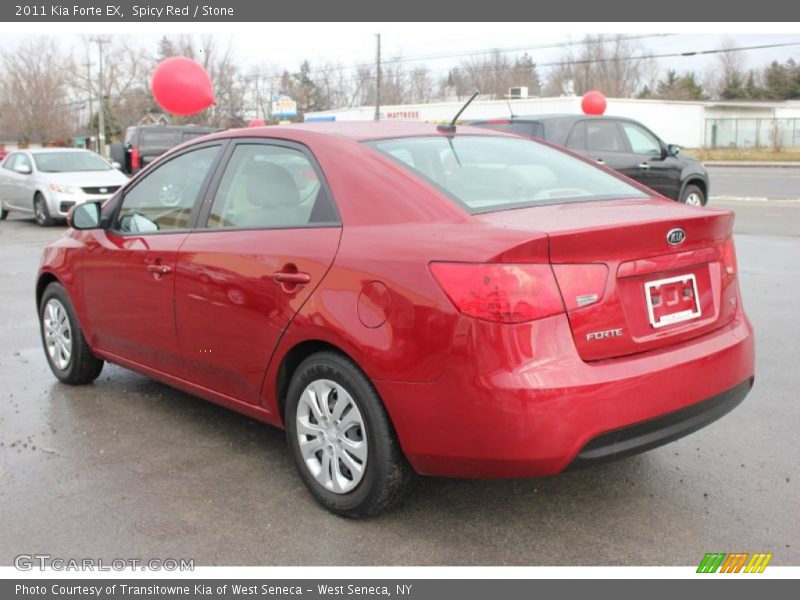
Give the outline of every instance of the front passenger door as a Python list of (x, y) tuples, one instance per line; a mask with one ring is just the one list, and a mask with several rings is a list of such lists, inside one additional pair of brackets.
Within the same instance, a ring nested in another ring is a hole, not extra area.
[(636, 158), (630, 154), (621, 132), (615, 121), (608, 119), (588, 119), (584, 121), (586, 129), (586, 146), (588, 156), (600, 164), (604, 164), (632, 178), (636, 179), (639, 173)]
[(640, 182), (663, 195), (677, 200), (680, 193), (680, 183), (681, 167), (679, 161), (674, 157), (668, 155), (666, 149), (661, 140), (648, 130), (636, 123), (621, 120), (620, 125), (626, 137), (632, 153), (636, 158), (638, 173), (636, 177)]
[(88, 230), (82, 272), (85, 304), (92, 344), (103, 353), (168, 375), (184, 377), (184, 363), (179, 351), (175, 326), (174, 303), (175, 269), (179, 250), (187, 236), (220, 152), (221, 144), (217, 143), (187, 150), (163, 162), (141, 177), (126, 191), (113, 217), (113, 222), (109, 229)]

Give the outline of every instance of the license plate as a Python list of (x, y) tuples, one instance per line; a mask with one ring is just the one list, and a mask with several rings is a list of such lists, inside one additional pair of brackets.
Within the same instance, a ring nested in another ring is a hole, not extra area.
[(644, 285), (649, 320), (652, 327), (658, 328), (694, 319), (701, 316), (701, 311), (696, 279), (694, 273), (647, 282)]

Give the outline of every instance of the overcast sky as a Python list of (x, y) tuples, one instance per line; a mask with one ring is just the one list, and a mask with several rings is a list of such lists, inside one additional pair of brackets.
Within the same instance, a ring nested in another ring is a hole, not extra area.
[[(383, 23), (379, 24), (335, 23), (251, 23), (247, 24), (221, 24), (212, 28), (205, 24), (169, 25), (152, 24), (64, 25), (51, 27), (41, 23), (29, 33), (19, 34), (20, 25), (15, 25), (14, 32), (0, 24), (0, 51), (12, 47), (33, 33), (44, 31), (59, 38), (66, 47), (80, 47), (79, 32), (97, 34), (100, 28), (112, 35), (121, 35), (139, 44), (154, 48), (164, 33), (213, 31), (223, 44), (230, 44), (243, 69), (259, 64), (271, 64), (292, 70), (304, 59), (311, 60), (312, 66), (329, 61), (350, 65), (374, 60), (376, 32), (382, 33), (383, 57), (430, 57), (419, 61), (410, 61), (405, 64), (425, 64), (437, 75), (464, 58), (456, 56), (433, 58), (429, 56), (515, 48), (521, 53), (524, 47), (538, 64), (559, 60), (566, 49), (540, 47), (579, 41), (587, 31), (623, 32), (627, 35), (653, 35), (636, 41), (646, 53), (697, 52), (719, 48), (725, 35), (738, 47), (795, 42), (796, 46), (742, 52), (747, 68), (763, 67), (773, 60), (784, 61), (791, 57), (800, 63), (800, 29), (787, 24), (772, 27), (781, 33), (725, 33), (731, 26), (709, 25), (704, 34), (703, 25), (691, 24), (680, 28), (691, 32), (657, 37), (659, 33), (670, 30), (669, 26), (626, 24), (614, 28), (613, 24), (560, 25), (529, 23), (440, 24), (436, 23)], [(657, 59), (662, 69), (692, 70), (701, 75), (715, 66), (716, 56), (696, 56)], [(548, 69), (542, 68), (540, 75), (546, 77)]]

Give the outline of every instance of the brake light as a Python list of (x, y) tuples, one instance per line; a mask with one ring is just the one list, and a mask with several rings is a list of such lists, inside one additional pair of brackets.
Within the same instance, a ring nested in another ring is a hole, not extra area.
[(544, 264), (510, 264), (432, 263), (430, 267), (433, 275), (447, 296), (461, 313), (482, 320), (501, 323), (519, 323), (543, 318), (564, 312), (564, 307), (550, 265)]
[(497, 125), (510, 124), (510, 120), (508, 119), (490, 119), (486, 121), (487, 126), (488, 125)]
[(604, 264), (561, 264), (552, 266), (566, 307), (568, 312), (600, 301), (605, 291), (608, 275), (608, 267)]
[(732, 237), (723, 242), (721, 248), (721, 252), (723, 265), (728, 276), (734, 276), (737, 271), (737, 266), (735, 250), (733, 238)]
[(138, 169), (140, 166), (140, 154), (138, 148), (133, 148), (131, 151), (131, 167), (134, 169)]

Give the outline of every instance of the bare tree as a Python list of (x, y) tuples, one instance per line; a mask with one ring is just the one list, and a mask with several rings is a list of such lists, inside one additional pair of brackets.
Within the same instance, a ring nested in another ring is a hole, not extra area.
[(240, 75), (231, 45), (221, 46), (213, 35), (209, 34), (196, 38), (190, 35), (182, 35), (175, 38), (163, 37), (159, 45), (159, 52), (156, 62), (175, 55), (184, 56), (195, 60), (207, 70), (213, 85), (216, 101), (213, 106), (199, 114), (184, 118), (175, 118), (177, 122), (192, 122), (221, 127), (240, 126), (244, 124), (244, 111), (246, 84)]
[(28, 38), (0, 59), (0, 115), (6, 128), (19, 135), (21, 141), (45, 144), (65, 140), (74, 129), (77, 105), (72, 101), (69, 86), (70, 59), (61, 52), (54, 38)]
[(585, 36), (580, 49), (577, 53), (571, 50), (564, 54), (560, 63), (552, 72), (547, 91), (555, 91), (560, 88), (562, 94), (571, 92), (580, 95), (594, 89), (598, 90), (611, 97), (633, 97), (646, 81), (651, 78), (653, 59), (646, 56), (640, 45), (619, 34), (611, 36), (600, 34)]

